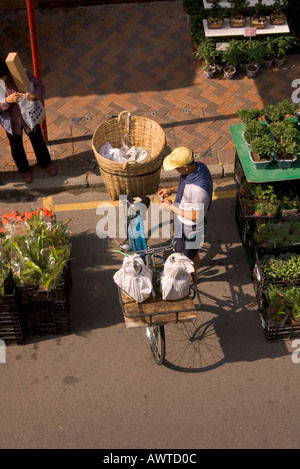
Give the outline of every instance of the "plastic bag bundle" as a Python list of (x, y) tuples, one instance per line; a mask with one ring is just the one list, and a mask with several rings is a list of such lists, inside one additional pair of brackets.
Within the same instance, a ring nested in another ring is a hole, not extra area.
[(190, 285), (190, 273), (194, 272), (194, 266), (192, 261), (188, 257), (181, 253), (174, 253), (169, 256), (164, 266), (164, 270), (161, 279), (160, 289), (162, 296), (162, 300), (178, 300), (183, 298), (189, 295)]
[(149, 161), (148, 152), (144, 148), (132, 146), (133, 147), (128, 147), (127, 145), (123, 144), (121, 148), (114, 148), (109, 142), (105, 142), (101, 147), (99, 152), (101, 156), (115, 162), (122, 163), (128, 162), (139, 163), (143, 163)]
[(114, 274), (113, 278), (115, 282), (125, 294), (139, 303), (145, 301), (152, 294), (152, 272), (150, 268), (144, 264), (143, 259), (137, 254), (126, 256), (123, 261), (122, 268)]

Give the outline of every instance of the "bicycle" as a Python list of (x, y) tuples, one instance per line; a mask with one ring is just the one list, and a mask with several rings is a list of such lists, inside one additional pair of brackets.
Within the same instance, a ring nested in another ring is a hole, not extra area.
[(131, 197), (127, 196), (127, 224), (126, 228), (127, 236), (126, 240), (120, 244), (121, 251), (113, 251), (120, 252), (125, 255), (132, 253), (140, 255), (147, 266), (151, 268), (153, 275), (152, 282), (153, 286), (152, 297), (142, 303), (137, 303), (126, 296), (118, 286), (119, 299), (125, 321), (126, 327), (146, 326), (146, 335), (148, 339), (151, 351), (155, 361), (159, 366), (164, 363), (166, 351), (166, 343), (164, 325), (170, 322), (178, 323), (179, 322), (191, 321), (196, 318), (196, 313), (200, 308), (200, 299), (198, 290), (195, 284), (190, 286), (191, 293), (189, 296), (177, 301), (166, 301), (162, 300), (159, 288), (165, 260), (164, 255), (169, 252), (173, 251), (174, 242), (173, 238), (168, 244), (151, 247), (147, 245), (143, 222), (143, 215), (139, 209), (140, 204), (148, 210), (151, 200), (147, 197)]

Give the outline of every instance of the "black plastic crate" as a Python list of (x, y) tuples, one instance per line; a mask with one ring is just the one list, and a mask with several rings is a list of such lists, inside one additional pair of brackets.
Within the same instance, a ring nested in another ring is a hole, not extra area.
[(20, 303), (29, 302), (61, 302), (65, 301), (67, 296), (69, 295), (72, 284), (71, 276), (70, 263), (68, 263), (64, 270), (61, 281), (54, 289), (50, 290), (42, 290), (36, 285), (30, 285), (16, 284), (16, 287), (18, 299)]
[(6, 288), (5, 295), (0, 298), (0, 339), (4, 340), (6, 345), (24, 345), (24, 335), (23, 326), (21, 321), (21, 317), (18, 305), (17, 295), (16, 290), (13, 285), (8, 285)]
[(29, 335), (34, 334), (38, 335), (47, 334), (59, 334), (68, 333), (70, 329), (69, 312), (70, 314), (70, 302), (68, 297), (65, 302), (32, 302), (20, 303), (20, 308), (24, 333)]
[(269, 342), (284, 340), (291, 340), (300, 337), (300, 323), (296, 325), (292, 323), (289, 318), (283, 323), (277, 323), (272, 320), (266, 295), (262, 294), (261, 300), (258, 304), (259, 315), (266, 339)]

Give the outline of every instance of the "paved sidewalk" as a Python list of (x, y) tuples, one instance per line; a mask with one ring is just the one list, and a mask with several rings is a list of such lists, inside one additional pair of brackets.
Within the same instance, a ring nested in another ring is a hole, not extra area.
[[(50, 152), (58, 167), (58, 176), (50, 178), (45, 171), (38, 167), (29, 142), (25, 141), (34, 179), (31, 185), (24, 184), (15, 168), (4, 131), (0, 128), (0, 190), (12, 189), (33, 191), (47, 188), (62, 189), (80, 186), (101, 186), (102, 182), (97, 163), (94, 157), (91, 144), (93, 132), (102, 121), (125, 110), (156, 120), (164, 128), (167, 139), (167, 152), (180, 145), (188, 146), (195, 151), (199, 159), (207, 164), (215, 177), (232, 176), (235, 151), (229, 130), (229, 126), (239, 122), (237, 111), (243, 107), (259, 107), (291, 97), (293, 91), (292, 82), (300, 76), (299, 55), (289, 55), (285, 65), (280, 68), (262, 69), (254, 79), (249, 79), (241, 70), (233, 80), (225, 80), (222, 74), (212, 80), (205, 78), (202, 72), (200, 62), (194, 57), (191, 38), (181, 0), (172, 2), (138, 3), (71, 8), (40, 9), (36, 13), (43, 81), (46, 87), (47, 128)], [(32, 70), (30, 43), (26, 10), (1, 12), (0, 24), (1, 28), (0, 54), (5, 57), (8, 52), (18, 51), (24, 65)], [(162, 180), (176, 176), (162, 171)]]

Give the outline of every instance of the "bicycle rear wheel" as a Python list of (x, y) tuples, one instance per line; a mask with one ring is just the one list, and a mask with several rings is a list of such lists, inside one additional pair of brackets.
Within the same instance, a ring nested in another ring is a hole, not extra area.
[(162, 365), (164, 361), (165, 357), (165, 331), (163, 325), (156, 326), (146, 326), (146, 332), (150, 347), (155, 361), (158, 365)]

